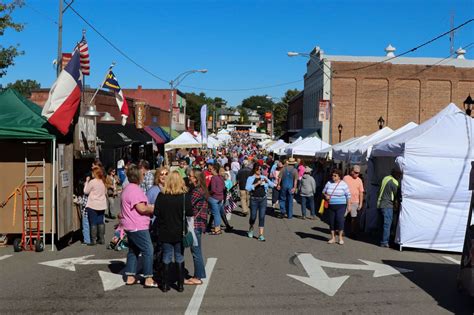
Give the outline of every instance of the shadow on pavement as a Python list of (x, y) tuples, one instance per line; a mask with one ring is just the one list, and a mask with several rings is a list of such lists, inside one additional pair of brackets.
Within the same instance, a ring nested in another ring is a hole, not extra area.
[(457, 291), (457, 277), (459, 269), (459, 265), (451, 264), (401, 261), (389, 260), (383, 260), (383, 263), (396, 267), (404, 268), (413, 270), (413, 272), (405, 273), (401, 274), (428, 294), (442, 307), (450, 312), (457, 314), (473, 314), (474, 306), (474, 299)]
[(248, 237), (247, 234), (247, 230), (239, 230), (234, 228), (231, 233), (244, 237), (248, 238), (246, 237)]
[(108, 266), (108, 268), (112, 273), (119, 274), (125, 266), (125, 263), (121, 261), (114, 261), (112, 260)]
[(322, 241), (327, 242), (328, 238), (327, 237), (319, 236), (321, 235), (312, 234), (304, 232), (295, 232), (295, 234), (299, 236), (299, 237), (303, 239), (307, 238), (311, 238), (313, 239)]
[(312, 227), (312, 231), (313, 230), (324, 233), (329, 235), (330, 233), (330, 232), (329, 228), (325, 228), (319, 227), (315, 226), (317, 227)]

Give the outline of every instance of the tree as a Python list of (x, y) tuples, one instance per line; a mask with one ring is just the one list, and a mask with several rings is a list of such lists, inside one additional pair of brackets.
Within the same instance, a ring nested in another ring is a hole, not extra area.
[(14, 89), (28, 99), (31, 95), (31, 91), (35, 89), (39, 89), (41, 84), (34, 80), (26, 79), (28, 80), (18, 80), (13, 83), (9, 83), (7, 84), (7, 88), (12, 88)]
[(287, 129), (287, 121), (288, 105), (290, 100), (300, 92), (299, 90), (295, 89), (290, 89), (285, 92), (285, 95), (281, 98), (281, 102), (276, 103), (274, 107), (274, 132), (275, 136), (279, 136), (283, 134)]
[[(24, 25), (19, 23), (15, 23), (12, 18), (12, 12), (17, 8), (23, 6), (23, 0), (15, 0), (9, 3), (0, 3), (0, 36), (4, 35), (5, 31), (10, 28), (18, 32), (23, 30)], [(5, 48), (3, 45), (0, 45), (0, 78), (7, 74), (7, 68), (14, 65), (14, 59), (18, 56), (24, 53), (18, 49), (18, 45), (14, 46), (10, 46)]]
[(251, 96), (247, 98), (242, 101), (242, 107), (250, 109), (255, 110), (257, 111), (259, 115), (263, 115), (266, 111), (271, 111), (271, 108), (273, 104), (273, 100), (267, 99), (267, 95), (259, 95), (257, 96)]
[(209, 97), (204, 93), (202, 92), (198, 94), (194, 93), (186, 93), (186, 111), (187, 115), (189, 115), (191, 120), (195, 121), (195, 128), (199, 128), (201, 120), (200, 115), (201, 106), (207, 103), (207, 108), (208, 116), (212, 114), (216, 109), (226, 105), (227, 101), (220, 97), (213, 98)]
[(237, 107), (240, 115), (240, 121), (237, 123), (242, 124), (249, 124), (249, 119), (247, 111), (243, 106), (239, 106)]

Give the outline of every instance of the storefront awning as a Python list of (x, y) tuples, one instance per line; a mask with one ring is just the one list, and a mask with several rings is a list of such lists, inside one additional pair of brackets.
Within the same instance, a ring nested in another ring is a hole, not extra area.
[(150, 127), (145, 127), (144, 130), (146, 132), (154, 139), (156, 144), (163, 144), (167, 141), (163, 138), (156, 132)]
[(137, 143), (146, 144), (152, 142), (152, 137), (146, 132), (142, 130), (138, 130), (134, 125), (130, 124), (124, 126), (117, 124), (105, 124), (97, 123), (97, 136), (99, 139), (101, 145), (107, 147), (118, 147), (127, 146), (133, 143)]

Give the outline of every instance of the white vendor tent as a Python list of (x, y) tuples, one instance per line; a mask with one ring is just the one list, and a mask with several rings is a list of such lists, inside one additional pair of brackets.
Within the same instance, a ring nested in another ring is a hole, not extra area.
[(281, 140), (279, 140), (275, 143), (267, 147), (266, 150), (270, 152), (273, 152), (281, 147), (286, 146), (287, 144), (287, 143), (280, 139)]
[(361, 137), (355, 137), (333, 145), (318, 151), (315, 153), (315, 157), (326, 158), (332, 159), (332, 153), (333, 149), (337, 149), (341, 147), (354, 142), (358, 140)]
[(307, 156), (314, 157), (317, 151), (330, 147), (331, 146), (327, 143), (323, 141), (318, 137), (311, 137), (304, 140), (306, 140), (307, 141), (302, 141), (295, 146), (286, 150), (289, 150), (288, 154), (302, 156)]
[(304, 138), (300, 137), (293, 142), (280, 147), (278, 149), (274, 150), (275, 153), (279, 155), (286, 155), (286, 149), (289, 148), (290, 148), (296, 145), (302, 141), (304, 140), (302, 139)]
[(355, 140), (344, 144), (341, 143), (341, 145), (336, 145), (332, 147), (332, 159), (337, 161), (348, 162), (349, 150), (356, 147), (363, 142), (369, 137), (364, 135), (364, 136), (359, 137)]
[(207, 148), (209, 148), (213, 149), (217, 148), (221, 145), (221, 141), (217, 140), (216, 138), (212, 136), (208, 136), (207, 138), (203, 139), (201, 139), (201, 135), (199, 132), (196, 137), (197, 141), (201, 144), (203, 144), (207, 146)]
[(172, 149), (193, 148), (198, 148), (202, 146), (202, 145), (191, 133), (187, 132), (183, 132), (183, 133), (173, 140), (165, 144), (165, 151), (168, 151)]
[(219, 141), (226, 143), (230, 141), (232, 137), (227, 133), (218, 133), (216, 137)]
[(273, 144), (277, 142), (270, 139), (268, 139), (266, 140), (261, 141), (257, 144), (262, 148), (264, 148)]
[[(370, 137), (361, 143), (356, 147), (349, 150), (349, 160), (351, 164), (365, 164), (370, 156), (371, 155), (372, 147), (376, 144), (387, 139), (389, 139), (397, 135), (405, 132), (419, 125), (413, 122), (410, 122), (405, 125), (394, 131), (390, 131), (388, 130), (373, 137)], [(387, 128), (383, 128), (381, 131), (385, 130)]]
[(254, 139), (261, 140), (271, 139), (271, 138), (268, 134), (262, 133), (250, 133), (249, 136)]
[(419, 126), (374, 145), (372, 152), (372, 157), (396, 157), (396, 162), (404, 174), (401, 184), (402, 202), (397, 234), (397, 242), (403, 247), (408, 247), (458, 252), (462, 251), (470, 204), (471, 193), (468, 188), (470, 164), (473, 159), (473, 120), (453, 104), (449, 104), (445, 109)]

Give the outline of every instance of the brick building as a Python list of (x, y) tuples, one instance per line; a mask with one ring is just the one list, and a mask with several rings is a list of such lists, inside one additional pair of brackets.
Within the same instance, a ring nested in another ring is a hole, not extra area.
[[(377, 130), (379, 116), (385, 120), (385, 126), (396, 129), (411, 121), (420, 123), (431, 117), (450, 102), (462, 107), (463, 102), (469, 94), (474, 95), (474, 61), (464, 59), (464, 51), (458, 50), (458, 58), (445, 59), (433, 58), (413, 58), (401, 57), (382, 63), (389, 56), (393, 56), (395, 49), (390, 46), (386, 48), (387, 56), (374, 57), (338, 56), (325, 55), (317, 46), (311, 53), (311, 57), (307, 64), (307, 72), (304, 77), (303, 128), (317, 128), (325, 142), (338, 142), (338, 124), (342, 125), (342, 141), (355, 136), (367, 135)], [(322, 123), (318, 120), (320, 99), (332, 101), (330, 120)]]
[(136, 89), (131, 89), (129, 88), (123, 89), (125, 95), (139, 100), (143, 100), (153, 108), (158, 108), (169, 113), (171, 94), (173, 98), (173, 129), (180, 130), (180, 131), (185, 130), (194, 129), (193, 123), (189, 121), (189, 118), (186, 114), (186, 97), (184, 93), (177, 89), (172, 90), (168, 89), (143, 89), (140, 84)]
[(303, 107), (304, 91), (302, 91), (296, 95), (288, 102), (287, 127), (288, 132), (297, 132), (303, 129)]

